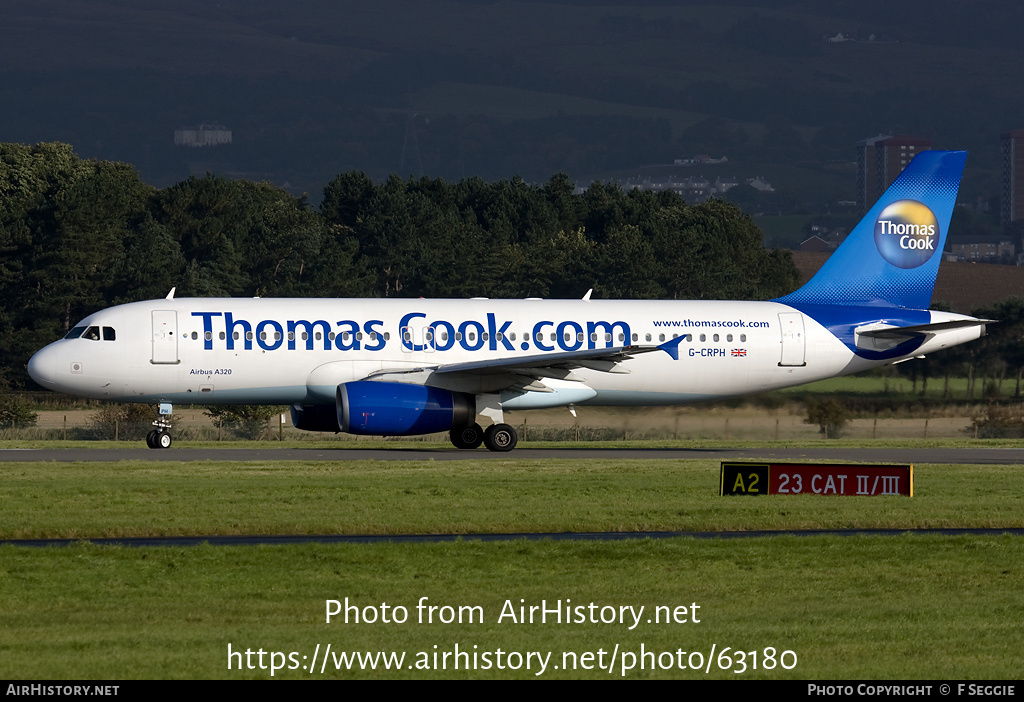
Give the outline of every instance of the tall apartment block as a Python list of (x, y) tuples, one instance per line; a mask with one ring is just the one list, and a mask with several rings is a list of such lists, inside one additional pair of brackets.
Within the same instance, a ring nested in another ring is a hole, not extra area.
[(1001, 135), (1002, 169), (1003, 178), (1001, 204), (1001, 223), (1005, 228), (1010, 222), (1020, 219), (1024, 219), (1024, 129), (1017, 129)]
[(861, 212), (866, 212), (883, 193), (918, 152), (931, 149), (932, 145), (931, 140), (905, 135), (880, 135), (857, 142), (857, 197), (858, 207)]

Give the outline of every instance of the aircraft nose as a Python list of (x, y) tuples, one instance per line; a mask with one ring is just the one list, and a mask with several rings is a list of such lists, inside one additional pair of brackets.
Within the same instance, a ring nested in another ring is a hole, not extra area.
[(53, 389), (56, 384), (56, 355), (51, 346), (47, 346), (34, 354), (28, 362), (27, 369), (30, 376), (36, 383), (48, 389)]

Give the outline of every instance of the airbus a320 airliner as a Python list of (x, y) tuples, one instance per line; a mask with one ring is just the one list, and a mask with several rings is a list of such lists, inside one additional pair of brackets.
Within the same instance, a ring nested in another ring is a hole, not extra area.
[(386, 436), (405, 436), (448, 431), (456, 448), (510, 451), (518, 442), (516, 430), (504, 422), (503, 411), (596, 405), (671, 405), (773, 390), (893, 364), (981, 337), (987, 320), (928, 309), (967, 153), (932, 151), (919, 153), (807, 285), (772, 301), (614, 301), (582, 300), (260, 299), (168, 298), (116, 306), (87, 316), (62, 339), (35, 353), (27, 367), (32, 378), (45, 388), (105, 401), (159, 404), (161, 416), (147, 440), (151, 448), (169, 448), (172, 404), (290, 404), (293, 424), (303, 430)]

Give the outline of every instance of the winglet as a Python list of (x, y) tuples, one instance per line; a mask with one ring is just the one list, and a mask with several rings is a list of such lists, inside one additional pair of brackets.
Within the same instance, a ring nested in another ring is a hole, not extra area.
[(681, 335), (662, 344), (657, 347), (670, 355), (673, 360), (679, 360), (679, 352), (678, 348), (680, 343), (685, 339), (685, 335)]

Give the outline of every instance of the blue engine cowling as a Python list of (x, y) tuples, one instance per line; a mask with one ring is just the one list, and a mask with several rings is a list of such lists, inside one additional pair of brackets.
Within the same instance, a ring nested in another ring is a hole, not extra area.
[(472, 396), (439, 388), (410, 384), (368, 381), (355, 381), (339, 385), (337, 390), (336, 419), (341, 431), (362, 435), (395, 436), (416, 435), (447, 431), (455, 427), (471, 424), (475, 407)]

